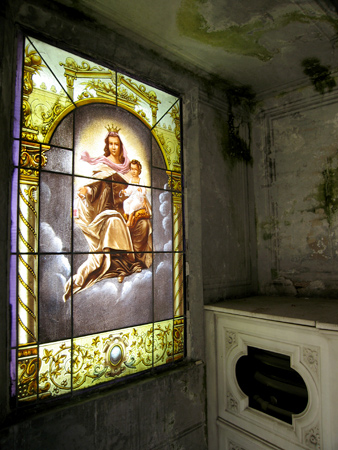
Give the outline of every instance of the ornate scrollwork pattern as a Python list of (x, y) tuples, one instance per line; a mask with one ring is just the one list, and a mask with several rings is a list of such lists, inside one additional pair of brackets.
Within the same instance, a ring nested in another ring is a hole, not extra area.
[(175, 104), (177, 105), (174, 105), (170, 112), (170, 116), (173, 118), (175, 125), (175, 134), (176, 138), (180, 143), (180, 116), (179, 103)]
[(41, 146), (41, 149), (39, 144), (27, 143), (22, 145), (20, 155), (20, 164), (22, 168), (28, 169), (37, 169), (45, 167), (47, 163), (47, 157), (45, 153), (50, 147), (45, 145)]
[(302, 361), (303, 363), (317, 378), (319, 374), (319, 348), (315, 347), (316, 348), (310, 347), (305, 347), (303, 348)]
[[(92, 95), (87, 92), (91, 89), (94, 90), (97, 96), (100, 97), (109, 98), (109, 97), (114, 100), (115, 100), (116, 96), (116, 89), (114, 85), (110, 82), (105, 82), (101, 80), (94, 80), (94, 79), (89, 81), (81, 83), (81, 84), (85, 85), (85, 90), (79, 97), (78, 95), (78, 99), (93, 97)], [(133, 103), (134, 103), (135, 99), (127, 99)]]
[(165, 157), (167, 164), (167, 168), (175, 171), (180, 172), (180, 146), (178, 141), (173, 131), (170, 126), (166, 127), (165, 124), (162, 126), (157, 126), (155, 130), (154, 130), (158, 141)]
[(18, 399), (21, 401), (31, 401), (37, 399), (38, 392), (40, 397), (48, 396), (48, 391), (50, 387), (49, 383), (39, 385), (38, 389), (38, 375), (41, 365), (41, 359), (37, 357), (37, 347), (23, 349), (18, 351), (18, 365), (19, 369), (18, 374)]
[(92, 94), (86, 90), (84, 91), (80, 94), (79, 93), (78, 100), (80, 100), (89, 99), (94, 98), (93, 94)]
[(44, 140), (60, 115), (66, 108), (70, 106), (70, 100), (63, 95), (56, 95), (55, 93), (56, 97), (54, 103), (51, 105), (46, 105), (47, 109), (40, 114), (39, 121), (43, 123), (40, 124), (40, 132)]
[[(173, 353), (173, 344), (172, 339), (173, 333), (172, 326), (172, 322), (170, 321), (164, 323), (158, 324), (144, 332), (138, 332), (136, 328), (133, 328), (130, 335), (127, 336), (131, 341), (128, 361), (125, 363), (128, 368), (135, 368), (140, 364), (146, 367), (150, 367), (152, 364), (156, 365), (163, 364), (172, 359)], [(152, 357), (153, 348), (154, 350), (154, 356), (152, 360)]]
[(241, 446), (240, 446), (232, 441), (229, 441), (229, 450), (246, 450)]
[(181, 318), (179, 319), (175, 319), (174, 322), (174, 357), (175, 357), (179, 356), (180, 358), (183, 354), (184, 350), (184, 320), (185, 319)]
[(183, 249), (183, 231), (182, 208), (182, 199), (181, 194), (178, 194), (174, 193), (173, 195), (174, 209), (174, 251), (182, 251)]
[[(119, 98), (123, 99), (125, 95), (131, 96), (130, 92), (134, 93), (137, 100), (143, 101), (150, 106), (151, 111), (152, 115), (152, 120), (151, 125), (153, 126), (157, 123), (157, 118), (158, 104), (162, 102), (157, 98), (156, 93), (152, 90), (147, 91), (146, 87), (144, 85), (136, 83), (133, 79), (127, 78), (122, 74), (118, 74), (117, 78), (118, 94)], [(138, 111), (138, 114), (145, 119), (150, 123), (149, 119), (146, 117), (145, 113), (141, 111)], [(123, 88), (120, 86), (124, 86)]]
[(167, 172), (168, 178), (168, 185), (170, 189), (181, 192), (182, 190), (181, 175), (177, 173), (173, 173), (169, 171)]
[[(18, 255), (18, 294), (17, 292), (18, 303), (19, 344), (23, 344), (32, 343), (37, 341), (37, 311), (38, 307), (37, 302), (37, 281), (38, 261), (36, 255), (38, 241), (37, 228), (38, 212), (36, 208), (37, 201), (35, 197), (37, 189), (35, 178), (28, 175), (24, 178), (20, 173), (19, 203), (18, 201), (18, 215), (19, 219), (18, 224), (19, 250), (23, 253)], [(35, 161), (34, 156), (31, 161)]]
[(124, 100), (134, 105), (136, 105), (140, 102), (139, 101), (137, 96), (130, 93), (124, 88), (120, 87), (119, 89), (118, 87), (118, 96), (120, 100)]
[(22, 375), (20, 379), (21, 391), (33, 397), (37, 392), (37, 372), (39, 376), (39, 391), (45, 395), (58, 396), (73, 390), (81, 389), (151, 368), (171, 361), (175, 358), (182, 358), (184, 350), (184, 318), (179, 318), (153, 324), (144, 325), (110, 333), (102, 333), (95, 336), (88, 336), (74, 339), (73, 344), (68, 340), (63, 342), (46, 344), (40, 346), (39, 356), (28, 362), (25, 359), (22, 363)]
[(237, 333), (230, 330), (226, 330), (226, 349), (227, 351), (231, 349), (231, 347), (235, 346), (237, 343)]
[(320, 431), (318, 426), (312, 428), (305, 433), (305, 442), (307, 446), (307, 448), (317, 450), (321, 450), (321, 446)]
[[(183, 314), (184, 283), (183, 264), (183, 253), (179, 253), (183, 251), (183, 222), (182, 199), (182, 193), (173, 192), (173, 205), (174, 221), (173, 225), (174, 237), (174, 310), (175, 317)], [(172, 174), (172, 179), (175, 179), (177, 184), (179, 184), (181, 179), (180, 174)]]
[(74, 97), (74, 82), (79, 78), (88, 78), (97, 79), (106, 78), (113, 79), (114, 73), (108, 69), (100, 66), (91, 66), (87, 61), (83, 61), (79, 64), (71, 57), (67, 57), (65, 63), (61, 62), (59, 64), (63, 67), (65, 72), (64, 75), (66, 77), (67, 85), (67, 92), (72, 101)]
[(88, 62), (84, 61), (83, 61), (79, 64), (71, 57), (67, 57), (65, 63), (60, 62), (59, 64), (67, 69), (78, 72), (96, 72), (98, 73), (107, 71), (108, 70), (101, 66), (91, 66)]
[(234, 396), (233, 396), (231, 392), (228, 392), (227, 395), (227, 410), (231, 412), (238, 412), (238, 402)]
[(47, 66), (42, 64), (42, 60), (39, 54), (34, 50), (29, 50), (29, 45), (27, 45), (25, 49), (24, 69), (23, 78), (23, 82), (22, 119), (22, 124), (24, 129), (22, 133), (22, 138), (32, 141), (37, 141), (37, 132), (38, 128), (34, 124), (32, 120), (32, 110), (29, 98), (33, 91), (33, 75), (39, 72), (42, 68)]

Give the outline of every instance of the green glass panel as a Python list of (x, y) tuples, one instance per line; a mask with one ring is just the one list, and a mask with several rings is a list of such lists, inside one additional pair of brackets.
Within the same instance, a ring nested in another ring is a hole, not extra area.
[(158, 121), (162, 118), (178, 99), (178, 98), (128, 76), (118, 73), (117, 76), (117, 85), (118, 99), (117, 104), (131, 111), (144, 122), (151, 127), (155, 126)]
[(173, 331), (174, 337), (174, 356), (175, 362), (184, 358), (185, 334), (185, 322), (184, 317), (178, 317), (174, 319), (174, 333)]
[(153, 324), (147, 324), (100, 334), (81, 337), (74, 339), (73, 376), (73, 387), (75, 390), (82, 389), (106, 382), (115, 380), (121, 377), (135, 374), (142, 371), (149, 370), (153, 365)]
[(180, 104), (177, 102), (153, 129), (153, 133), (163, 153), (167, 169), (179, 172), (181, 171), (181, 156), (180, 158), (181, 148), (180, 123)]
[[(22, 138), (31, 141), (48, 142), (55, 125), (55, 119), (73, 107), (72, 102), (67, 93), (64, 83), (64, 76), (62, 79), (57, 72), (53, 73), (48, 66), (44, 58), (48, 49), (45, 48), (42, 55), (33, 45), (30, 41), (26, 39), (25, 44), (23, 99), (23, 115), (22, 120), (24, 125), (22, 129)], [(50, 56), (53, 57), (54, 52), (51, 47), (47, 46), (50, 50)]]
[[(69, 97), (75, 103), (81, 101), (83, 102), (90, 101), (95, 98), (104, 101), (111, 102), (115, 102), (115, 72), (109, 69), (99, 65), (87, 59), (80, 57), (31, 38), (30, 40), (32, 44), (41, 56), (44, 62), (55, 75), (62, 87)], [(36, 79), (39, 83), (44, 82), (47, 88), (50, 89), (50, 82), (49, 78), (45, 78), (44, 69)]]
[(41, 399), (60, 396), (69, 393), (71, 390), (71, 361), (72, 349), (71, 340), (66, 340), (64, 341), (54, 342), (42, 345), (39, 348), (39, 360), (40, 364), (39, 377), (39, 395)]
[(37, 390), (38, 382), (39, 360), (38, 355), (38, 351), (37, 346), (27, 346), (22, 349), (19, 349), (17, 353), (18, 360), (17, 375), (17, 398), (19, 402), (27, 403), (27, 401), (31, 402), (37, 399), (38, 389)]
[(168, 320), (166, 321), (154, 323), (154, 366), (158, 366), (169, 363), (173, 362), (173, 320)]
[(152, 163), (153, 167), (158, 167), (164, 169), (166, 169), (166, 163), (163, 152), (162, 152), (161, 148), (158, 143), (154, 136), (152, 138)]

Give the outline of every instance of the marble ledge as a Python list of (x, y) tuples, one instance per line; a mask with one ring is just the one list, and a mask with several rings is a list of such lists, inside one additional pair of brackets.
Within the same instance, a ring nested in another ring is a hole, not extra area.
[(313, 327), (325, 330), (338, 331), (338, 299), (318, 298), (307, 298), (263, 296), (255, 296), (239, 299), (230, 299), (204, 306), (204, 310), (249, 317)]

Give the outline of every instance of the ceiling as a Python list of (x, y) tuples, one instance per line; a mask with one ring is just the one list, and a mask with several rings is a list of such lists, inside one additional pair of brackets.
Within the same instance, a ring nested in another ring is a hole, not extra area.
[(80, 10), (106, 26), (156, 51), (162, 55), (204, 76), (212, 75), (237, 85), (250, 85), (256, 94), (265, 95), (286, 90), (309, 80), (303, 72), (302, 61), (306, 58), (317, 58), (321, 65), (328, 67), (334, 73), (338, 68), (338, 16), (335, 1), (323, 0), (137, 0), (58, 0), (62, 3)]

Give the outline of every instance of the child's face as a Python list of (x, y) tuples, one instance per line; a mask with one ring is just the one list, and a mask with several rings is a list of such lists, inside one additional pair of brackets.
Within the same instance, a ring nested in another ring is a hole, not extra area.
[(137, 164), (131, 164), (130, 170), (131, 174), (133, 177), (137, 177), (140, 173), (139, 168)]

